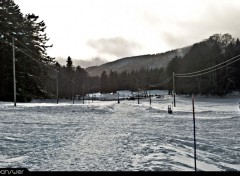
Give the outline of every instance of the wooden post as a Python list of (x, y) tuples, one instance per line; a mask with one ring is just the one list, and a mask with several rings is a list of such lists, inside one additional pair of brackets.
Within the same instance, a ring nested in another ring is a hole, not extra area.
[(138, 92), (138, 105), (139, 103), (139, 90)]
[(193, 114), (193, 121), (194, 135), (194, 159), (195, 173), (197, 171), (196, 160), (196, 139), (195, 124), (195, 116), (194, 101), (194, 94), (192, 94), (192, 100)]
[(118, 92), (118, 105), (120, 103), (119, 94)]
[(75, 95), (74, 94), (74, 81), (72, 79), (72, 91), (73, 103), (74, 104)]
[(15, 66), (15, 50), (14, 41), (14, 37), (12, 37), (13, 52), (13, 81), (14, 95), (14, 105), (16, 108), (16, 81)]
[(175, 73), (173, 71), (173, 90), (174, 96), (173, 94), (174, 98), (174, 107), (176, 107), (175, 94)]
[(151, 107), (151, 97), (150, 86), (150, 82), (149, 85), (149, 95), (150, 105)]
[(58, 72), (55, 68), (56, 78), (56, 93), (57, 103), (57, 105), (59, 101), (58, 92)]

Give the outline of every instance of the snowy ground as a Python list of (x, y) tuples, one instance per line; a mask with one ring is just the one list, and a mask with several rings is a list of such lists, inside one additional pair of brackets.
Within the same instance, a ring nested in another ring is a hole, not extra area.
[[(31, 103), (18, 103), (15, 108), (12, 103), (0, 102), (0, 168), (7, 167), (23, 167), (27, 168), (31, 171), (45, 171), (49, 170), (66, 171), (119, 171), (191, 171), (194, 169), (193, 150), (193, 129), (191, 97), (181, 96), (176, 96), (176, 106), (173, 110), (173, 114), (167, 114), (167, 106), (172, 105), (173, 97), (164, 95), (164, 99), (153, 98), (151, 107), (148, 100), (140, 100), (140, 104), (137, 104), (137, 100), (131, 101), (121, 101), (119, 105), (116, 101), (85, 101), (85, 104), (76, 100), (74, 105), (69, 101), (62, 101), (57, 105), (53, 102), (35, 101)], [(209, 171), (219, 171), (240, 170), (240, 111), (239, 106), (240, 97), (213, 98), (195, 97), (196, 123), (197, 153), (197, 166), (198, 170)]]

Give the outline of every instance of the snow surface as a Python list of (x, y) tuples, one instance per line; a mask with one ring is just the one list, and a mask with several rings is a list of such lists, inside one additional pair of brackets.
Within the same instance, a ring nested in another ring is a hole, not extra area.
[[(17, 103), (17, 107), (14, 107), (12, 102), (0, 102), (0, 168), (9, 167), (23, 167), (27, 168), (31, 171), (49, 171), (53, 170), (62, 171), (179, 171), (194, 171), (193, 141), (192, 101), (191, 97), (181, 96), (176, 96), (176, 107), (173, 107), (173, 114), (167, 114), (167, 106), (172, 105), (173, 97), (165, 94), (163, 99), (153, 97), (151, 107), (148, 99), (141, 99), (138, 105), (137, 100), (131, 101), (121, 101), (119, 105), (116, 101), (93, 101), (87, 100), (84, 105), (81, 101), (76, 100), (74, 106), (70, 100), (60, 100), (59, 104), (55, 104), (56, 100), (35, 100), (31, 103)], [(203, 171), (240, 171), (240, 111), (239, 106), (240, 96), (232, 96), (223, 98), (195, 96), (197, 152), (197, 169)]]

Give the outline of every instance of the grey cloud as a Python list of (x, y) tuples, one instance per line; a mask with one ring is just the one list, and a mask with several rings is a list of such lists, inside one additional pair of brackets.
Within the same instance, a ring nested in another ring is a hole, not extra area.
[[(240, 14), (240, 7), (228, 6), (226, 6), (221, 8), (219, 7), (214, 8), (210, 8), (207, 10), (208, 18), (206, 16), (206, 21), (204, 27), (205, 25), (205, 30), (213, 31), (214, 32), (223, 33), (223, 32), (220, 31), (228, 32), (236, 36), (240, 36), (240, 20), (239, 22)], [(204, 25), (204, 20), (203, 23)]]
[(203, 13), (195, 18), (194, 19), (188, 18), (190, 19), (172, 19), (168, 21), (163, 21), (164, 19), (154, 14), (149, 12), (144, 14), (144, 20), (148, 22), (148, 25), (152, 27), (152, 28), (162, 41), (162, 42), (167, 44), (170, 49), (187, 46), (192, 44), (203, 40), (216, 33), (221, 34), (229, 33), (234, 37), (240, 37), (240, 20), (238, 20), (240, 17), (240, 6), (235, 6), (230, 3), (218, 3), (212, 2), (205, 5)]
[(199, 31), (206, 32), (216, 32), (221, 33), (221, 31), (225, 32), (228, 31), (235, 34), (240, 34), (239, 32), (240, 26), (240, 21), (238, 20), (240, 17), (240, 7), (228, 6), (223, 7), (215, 6), (211, 6), (205, 9), (204, 17), (203, 15), (199, 20), (182, 22), (178, 23), (179, 27), (187, 28), (189, 33), (192, 29), (193, 33), (194, 31), (201, 32)]
[[(78, 65), (82, 67), (83, 68), (85, 68), (93, 66), (98, 66), (103, 64), (109, 61), (106, 60), (98, 57), (94, 57), (96, 58), (92, 58), (88, 60), (87, 60), (76, 59), (72, 58), (74, 67), (75, 66), (79, 66)], [(67, 58), (59, 57), (57, 57), (56, 60), (57, 61), (62, 65), (66, 65), (66, 62)]]
[(163, 21), (163, 19), (159, 16), (155, 14), (154, 13), (149, 11), (145, 11), (142, 15), (142, 17), (144, 21), (146, 24), (146, 25), (155, 26), (157, 27), (161, 25)]
[(89, 60), (75, 60), (75, 64), (73, 65), (79, 65), (84, 68), (90, 67), (93, 66), (98, 66), (103, 64), (109, 61), (106, 60), (101, 58), (95, 57), (97, 58), (93, 58)]
[(187, 39), (188, 38), (184, 37), (170, 33), (171, 32), (163, 32), (161, 38), (166, 44), (172, 47), (172, 49), (174, 49), (181, 46), (182, 45), (183, 45), (188, 42), (186, 41)]
[(97, 50), (98, 53), (102, 55), (103, 54), (111, 55), (117, 57), (125, 57), (130, 56), (135, 53), (134, 52), (135, 49), (139, 49), (141, 46), (141, 45), (133, 41), (130, 41), (120, 37), (117, 37), (113, 38), (103, 38), (96, 40), (89, 40), (87, 44), (94, 49)]

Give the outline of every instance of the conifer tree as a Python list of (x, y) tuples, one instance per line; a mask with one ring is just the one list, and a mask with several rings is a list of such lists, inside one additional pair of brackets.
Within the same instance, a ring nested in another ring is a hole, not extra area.
[(108, 80), (108, 76), (105, 70), (104, 70), (101, 75), (101, 93), (107, 93), (109, 89), (109, 88), (108, 85), (109, 87)]
[(15, 4), (13, 0), (0, 0), (0, 30), (0, 56), (1, 54), (0, 63), (0, 67), (1, 73), (0, 80), (0, 100), (13, 100), (13, 89), (12, 58), (12, 46), (14, 38), (16, 61), (16, 70), (17, 92), (17, 101), (25, 101), (29, 100), (34, 97), (45, 96), (46, 94), (44, 85), (47, 73), (48, 73), (47, 67), (44, 67), (43, 64), (49, 65), (53, 63), (54, 58), (49, 57), (46, 53), (46, 49), (52, 46), (47, 46), (48, 39), (44, 31), (46, 28), (44, 21), (37, 22), (38, 17), (33, 14), (24, 16), (20, 11), (19, 6)]

